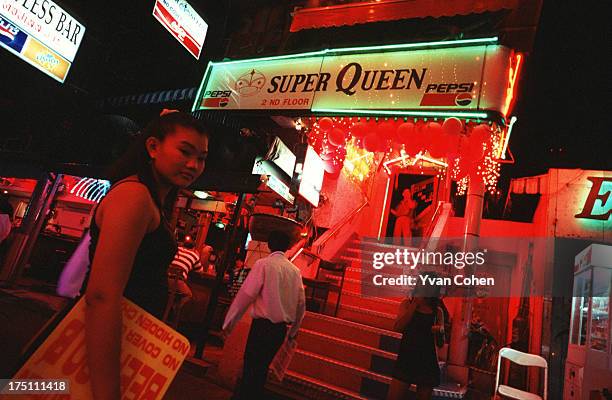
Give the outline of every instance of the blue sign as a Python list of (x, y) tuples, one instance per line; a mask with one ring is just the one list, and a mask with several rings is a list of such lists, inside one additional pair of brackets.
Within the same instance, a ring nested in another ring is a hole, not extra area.
[(21, 52), (25, 44), (28, 35), (11, 22), (2, 16), (0, 16), (0, 43), (18, 53)]

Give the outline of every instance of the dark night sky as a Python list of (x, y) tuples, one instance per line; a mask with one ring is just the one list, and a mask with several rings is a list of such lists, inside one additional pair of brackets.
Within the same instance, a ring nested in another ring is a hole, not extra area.
[[(228, 2), (202, 0), (193, 2), (210, 25), (203, 59), (196, 61), (151, 16), (153, 1), (131, 1), (83, 2), (79, 0), (62, 0), (86, 25), (88, 30), (66, 84), (62, 86), (0, 48), (0, 119), (9, 122), (0, 138), (22, 128), (25, 120), (36, 130), (37, 124), (55, 114), (69, 114), (83, 106), (83, 98), (102, 98), (113, 95), (141, 93), (150, 91), (198, 86), (208, 59), (219, 60), (223, 53), (222, 32), (235, 30), (241, 23), (233, 18), (234, 10), (228, 11)], [(545, 0), (533, 50), (528, 56), (520, 81), (519, 95), (514, 114), (519, 116), (509, 145), (517, 161), (516, 165), (504, 166), (501, 173), (506, 177), (531, 175), (544, 172), (549, 167), (612, 169), (608, 152), (612, 146), (609, 117), (609, 57), (610, 43), (608, 11), (602, 1), (581, 2)]]
[(604, 9), (604, 2), (585, 2), (545, 1), (533, 51), (529, 56), (522, 77), (519, 99), (514, 112), (518, 117), (509, 145), (517, 160), (516, 165), (504, 167), (502, 171), (505, 175), (518, 176), (543, 172), (550, 167), (559, 167), (592, 169), (612, 169), (610, 155), (612, 132), (609, 119), (610, 111), (608, 96), (610, 91), (609, 70), (610, 41), (609, 28), (609, 11)]

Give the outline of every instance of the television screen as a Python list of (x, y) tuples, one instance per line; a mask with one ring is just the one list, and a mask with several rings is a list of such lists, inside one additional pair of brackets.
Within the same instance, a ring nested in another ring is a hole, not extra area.
[(264, 159), (272, 162), (278, 166), (282, 170), (290, 177), (294, 176), (293, 175), (294, 169), (296, 161), (296, 157), (292, 151), (280, 140), (280, 138), (276, 137), (273, 142)]
[(275, 192), (292, 205), (295, 199), (290, 192), (290, 188), (288, 184), (284, 182), (282, 177), (278, 177), (282, 174), (277, 169), (272, 168), (270, 162), (265, 160), (260, 157), (256, 157), (252, 172), (253, 174), (262, 175), (267, 175), (268, 179), (266, 183), (266, 186)]
[(319, 203), (320, 191), (321, 191), (324, 175), (324, 164), (322, 160), (312, 147), (308, 146), (304, 162), (302, 175), (298, 191), (300, 195), (314, 206), (317, 207)]

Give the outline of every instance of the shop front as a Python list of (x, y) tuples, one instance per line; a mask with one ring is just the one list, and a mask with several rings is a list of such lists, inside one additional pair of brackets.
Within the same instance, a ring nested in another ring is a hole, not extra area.
[[(413, 249), (436, 249), (436, 238), (455, 236), (463, 249), (475, 249), (481, 232), (484, 192), (496, 193), (501, 164), (511, 161), (508, 144), (515, 119), (511, 115), (523, 55), (499, 44), (497, 38), (478, 39), (323, 50), (301, 54), (209, 63), (192, 111), (203, 119), (219, 119), (218, 115), (249, 116), (253, 120), (272, 120), (292, 134), (283, 138), (298, 160), (290, 173), (289, 193), (297, 205), (306, 204), (311, 211), (312, 232), (318, 233), (294, 259), (307, 283), (316, 279), (320, 260), (346, 264), (343, 289), (325, 300), (338, 305), (333, 313), (311, 312), (307, 314), (301, 347), (280, 390), (299, 390), (315, 386), (345, 394), (385, 398), (400, 335), (391, 331), (399, 301), (396, 296), (371, 297), (362, 293), (363, 263), (365, 255), (399, 245)], [(479, 352), (467, 340), (475, 306), (471, 295), (445, 299), (452, 317), (453, 335), (441, 355), (444, 382), (435, 392), (436, 396), (465, 397), (470, 369), (469, 352)], [(495, 322), (496, 343), (505, 345), (511, 323), (508, 314), (513, 302), (507, 298), (480, 308), (488, 312), (481, 318)], [(302, 178), (316, 168), (305, 165), (309, 153), (325, 171), (322, 185), (314, 185), (315, 203), (299, 188)], [(527, 244), (523, 249), (498, 249), (506, 264), (509, 278), (518, 264), (526, 264)], [(464, 217), (453, 220), (452, 196), (468, 196)], [(228, 364), (239, 364), (240, 339), (232, 339), (226, 348)], [(404, 201), (414, 205), (410, 223), (396, 216)], [(495, 357), (478, 356), (490, 377)], [(524, 283), (514, 279), (507, 295), (519, 292)], [(362, 345), (359, 356), (346, 348), (346, 355), (338, 354), (345, 346)], [(227, 368), (227, 382), (234, 382), (235, 369)], [(369, 342), (360, 342), (359, 336), (373, 336)], [(265, 129), (254, 124), (247, 129), (258, 131)], [(355, 336), (342, 336), (351, 331)], [(453, 228), (460, 221), (460, 229)]]

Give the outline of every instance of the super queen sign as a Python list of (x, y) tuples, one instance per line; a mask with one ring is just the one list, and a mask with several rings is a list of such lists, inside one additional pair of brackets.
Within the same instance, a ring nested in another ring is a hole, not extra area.
[(463, 47), (375, 52), (371, 49), (366, 53), (347, 50), (325, 51), (301, 55), (212, 63), (207, 70), (194, 109), (377, 109), (400, 110), (420, 109), (485, 110), (501, 111), (507, 94), (508, 76), (512, 55), (511, 50), (498, 45), (473, 45)]
[(156, 0), (153, 12), (153, 16), (197, 59), (199, 59), (208, 28), (208, 24), (195, 11), (185, 0)]

